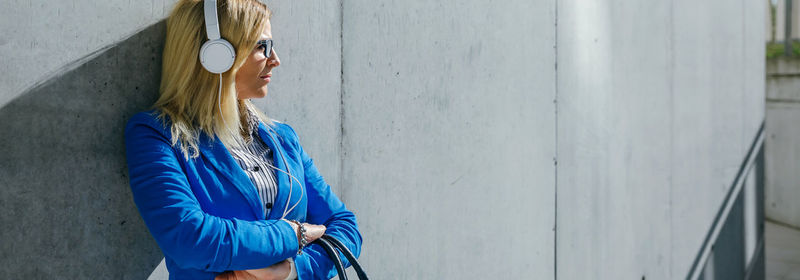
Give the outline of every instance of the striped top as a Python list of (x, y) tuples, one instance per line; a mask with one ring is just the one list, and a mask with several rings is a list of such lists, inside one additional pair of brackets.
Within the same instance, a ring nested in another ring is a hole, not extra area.
[(257, 132), (257, 123), (254, 119), (252, 112), (249, 112), (248, 127), (245, 128), (250, 136), (246, 141), (247, 145), (244, 147), (235, 147), (231, 149), (231, 154), (238, 164), (246, 173), (257, 190), (259, 198), (264, 206), (264, 211), (265, 217), (269, 215), (277, 193), (277, 184), (275, 172), (270, 166), (274, 166), (272, 150), (264, 143)]

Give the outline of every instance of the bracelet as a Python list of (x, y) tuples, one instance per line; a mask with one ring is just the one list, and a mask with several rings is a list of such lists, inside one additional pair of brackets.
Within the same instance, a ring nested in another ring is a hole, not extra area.
[(298, 237), (297, 235), (299, 246), (298, 251), (298, 255), (302, 254), (302, 249), (309, 244), (306, 234), (307, 230), (303, 224), (296, 220), (290, 220), (290, 221), (298, 226)]

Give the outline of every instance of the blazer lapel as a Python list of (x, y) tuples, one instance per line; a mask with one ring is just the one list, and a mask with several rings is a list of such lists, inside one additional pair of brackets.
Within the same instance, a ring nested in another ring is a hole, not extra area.
[(217, 139), (213, 140), (202, 132), (199, 143), (199, 149), (202, 156), (218, 171), (217, 175), (224, 178), (242, 194), (252, 210), (254, 215), (260, 219), (264, 219), (264, 211), (254, 186), (249, 178), (230, 154), (223, 144)]
[[(268, 129), (264, 123), (259, 123), (259, 135), (262, 139), (272, 151), (273, 159), (273, 163), (280, 171), (276, 170), (275, 175), (277, 183), (277, 192), (274, 203), (269, 215), (268, 219), (280, 219), (287, 208), (287, 199), (289, 195), (289, 188), (288, 183), (290, 179), (288, 175), (282, 171), (287, 171), (282, 155), (286, 153), (282, 148), (279, 137), (271, 128)], [(293, 201), (297, 199), (296, 197), (292, 197)], [(297, 191), (293, 189), (292, 192)]]

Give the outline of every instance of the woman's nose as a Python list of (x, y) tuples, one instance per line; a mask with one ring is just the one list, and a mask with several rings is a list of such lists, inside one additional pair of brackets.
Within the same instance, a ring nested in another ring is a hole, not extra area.
[(271, 54), (268, 60), (268, 64), (272, 67), (276, 67), (280, 65), (280, 60), (274, 48), (272, 48), (271, 53)]

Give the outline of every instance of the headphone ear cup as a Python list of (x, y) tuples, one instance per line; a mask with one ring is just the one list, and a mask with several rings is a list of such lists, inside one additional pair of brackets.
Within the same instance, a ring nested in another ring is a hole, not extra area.
[(202, 66), (211, 73), (218, 74), (228, 71), (233, 65), (235, 58), (235, 49), (229, 42), (223, 39), (216, 39), (205, 42), (202, 46), (200, 50), (199, 56)]

